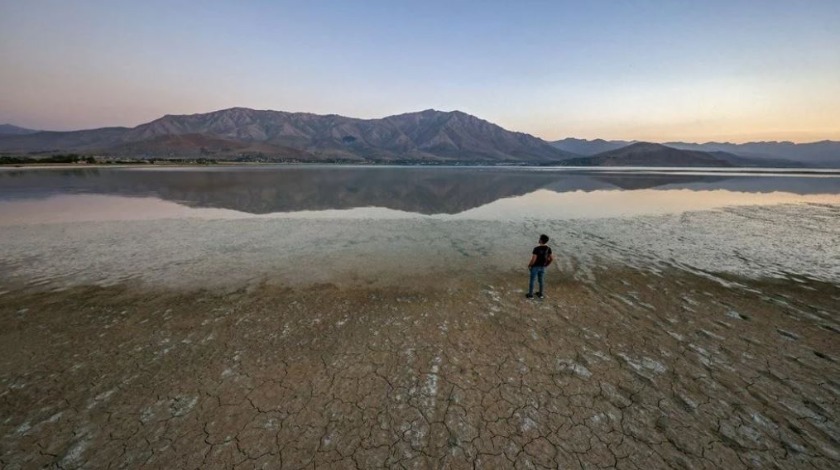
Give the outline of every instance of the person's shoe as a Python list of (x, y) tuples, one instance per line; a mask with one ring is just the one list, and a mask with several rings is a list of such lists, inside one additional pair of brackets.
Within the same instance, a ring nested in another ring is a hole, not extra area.
[(545, 298), (542, 292), (536, 294), (539, 299), (543, 299)]
[(533, 299), (534, 298), (533, 294), (532, 294), (529, 293), (524, 296), (529, 299)]

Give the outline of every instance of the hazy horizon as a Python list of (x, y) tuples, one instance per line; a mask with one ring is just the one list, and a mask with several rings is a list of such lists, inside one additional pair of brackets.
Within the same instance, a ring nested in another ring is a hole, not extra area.
[(119, 3), (0, 0), (0, 51), (5, 66), (0, 69), (0, 122), (41, 130), (75, 130), (114, 126), (132, 127), (169, 114), (195, 114), (235, 107), (339, 115), (367, 119), (428, 109), (460, 110), (504, 127), (552, 141), (568, 137), (613, 140), (721, 142), (840, 140), (840, 33), (840, 2), (720, 1), (697, 3), (650, 1), (622, 4), (614, 2), (528, 2), (511, 5), (502, 2), (398, 4), (387, 2), (300, 5), (288, 2)]

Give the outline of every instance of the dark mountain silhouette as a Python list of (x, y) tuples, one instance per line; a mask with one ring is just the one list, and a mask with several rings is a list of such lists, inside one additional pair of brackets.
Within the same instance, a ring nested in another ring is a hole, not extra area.
[(660, 144), (641, 142), (591, 156), (566, 160), (564, 164), (579, 166), (647, 166), (670, 167), (722, 167), (737, 166), (730, 159), (740, 159), (740, 157), (723, 153), (713, 153), (675, 149)]
[(38, 131), (17, 126), (9, 124), (0, 124), (0, 136), (19, 135), (23, 135), (30, 134), (38, 132)]
[(167, 116), (133, 128), (110, 128), (68, 132), (41, 132), (28, 135), (0, 137), (0, 152), (80, 152), (139, 157), (157, 157), (178, 158), (185, 157), (226, 158), (248, 156), (260, 156), (270, 159), (292, 159), (307, 161), (345, 160), (349, 161), (380, 160), (519, 162), (541, 163), (557, 161), (575, 156), (555, 148), (544, 141), (528, 134), (508, 131), (492, 123), (458, 111), (444, 112), (433, 110), (404, 114), (378, 119), (359, 119), (340, 116), (233, 108), (204, 114)]
[[(817, 166), (840, 167), (840, 142), (827, 140), (818, 142), (797, 144), (790, 142), (754, 142), (742, 144), (721, 143), (711, 142), (701, 144), (680, 142), (667, 142), (662, 144), (676, 149), (709, 152), (723, 152), (748, 159), (749, 166), (792, 166), (790, 162), (796, 162), (810, 166)], [(559, 149), (585, 156), (591, 156), (637, 143), (637, 141), (607, 141), (600, 139), (592, 140), (569, 138), (550, 143)]]

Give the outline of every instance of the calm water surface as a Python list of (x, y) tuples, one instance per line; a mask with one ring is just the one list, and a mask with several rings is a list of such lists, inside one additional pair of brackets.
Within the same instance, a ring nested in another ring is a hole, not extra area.
[(840, 203), (840, 172), (823, 170), (721, 169), (661, 169), (625, 168), (611, 169), (473, 168), (265, 166), (257, 167), (109, 168), (64, 169), (0, 169), (0, 224), (175, 218), (305, 217), (310, 218), (397, 218), (432, 217), (444, 219), (511, 220), (523, 218), (592, 218), (671, 213), (745, 205), (770, 205), (784, 203)]

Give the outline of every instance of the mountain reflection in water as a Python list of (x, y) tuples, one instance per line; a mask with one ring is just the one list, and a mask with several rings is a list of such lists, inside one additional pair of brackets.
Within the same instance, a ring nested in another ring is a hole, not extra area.
[(36, 199), (67, 194), (91, 194), (136, 197), (154, 197), (196, 208), (220, 208), (255, 214), (379, 207), (420, 214), (457, 214), (503, 199), (545, 190), (557, 193), (651, 189), (673, 190), (682, 189), (695, 191), (722, 190), (751, 193), (840, 194), (840, 174), (832, 173), (820, 175), (740, 173), (736, 172), (632, 171), (502, 168), (328, 167), (283, 166), (279, 167), (146, 168), (102, 168), (55, 170), (0, 170), (0, 200)]

